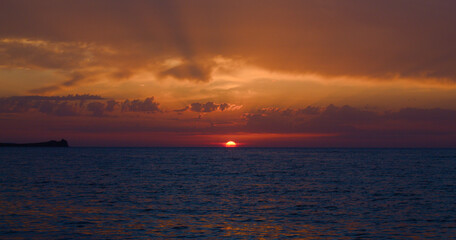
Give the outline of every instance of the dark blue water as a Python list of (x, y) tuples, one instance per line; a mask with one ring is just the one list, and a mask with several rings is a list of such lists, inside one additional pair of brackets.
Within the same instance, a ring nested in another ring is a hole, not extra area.
[(330, 239), (411, 239), (454, 239), (456, 235), (456, 149), (326, 149), (192, 148), (0, 148), (0, 239), (180, 239), (184, 238), (207, 239), (281, 239), (289, 238)]

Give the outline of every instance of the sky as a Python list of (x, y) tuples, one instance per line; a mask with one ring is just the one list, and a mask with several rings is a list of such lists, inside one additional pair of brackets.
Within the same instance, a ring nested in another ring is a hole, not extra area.
[(374, 1), (352, 0), (248, 0), (244, 1), (206, 0), (187, 1), (111, 0), (43, 0), (39, 1), (1, 0), (0, 8), (0, 142), (30, 142), (66, 139), (71, 146), (188, 147), (224, 146), (225, 141), (232, 140), (244, 147), (456, 147), (456, 23), (456, 2), (451, 0), (382, 0)]

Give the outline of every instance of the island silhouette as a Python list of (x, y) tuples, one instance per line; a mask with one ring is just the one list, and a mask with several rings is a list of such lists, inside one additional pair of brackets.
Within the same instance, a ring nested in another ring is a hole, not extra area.
[(68, 142), (64, 139), (63, 139), (59, 141), (53, 140), (45, 142), (33, 143), (21, 143), (23, 144), (17, 143), (0, 143), (0, 147), (69, 147)]

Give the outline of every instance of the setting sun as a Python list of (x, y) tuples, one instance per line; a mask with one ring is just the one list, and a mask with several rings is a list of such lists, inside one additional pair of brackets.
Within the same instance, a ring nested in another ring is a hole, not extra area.
[(227, 142), (226, 142), (225, 146), (228, 147), (235, 147), (238, 145), (233, 141), (229, 141)]

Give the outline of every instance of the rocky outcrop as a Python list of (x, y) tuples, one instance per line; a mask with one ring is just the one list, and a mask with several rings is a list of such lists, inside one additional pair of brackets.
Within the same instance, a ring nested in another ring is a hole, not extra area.
[(22, 144), (14, 143), (0, 143), (0, 147), (69, 147), (68, 142), (64, 139), (63, 139), (59, 141), (52, 140), (47, 142), (33, 143), (26, 143)]

